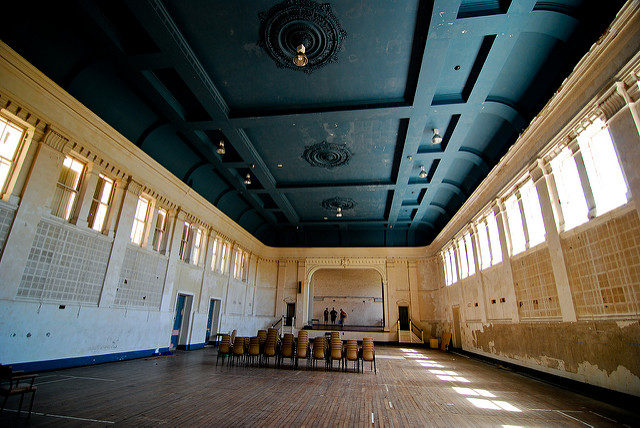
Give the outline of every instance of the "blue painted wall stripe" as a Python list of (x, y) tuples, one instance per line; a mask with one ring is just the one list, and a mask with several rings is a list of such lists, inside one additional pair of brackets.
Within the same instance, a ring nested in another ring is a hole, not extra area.
[[(22, 370), (26, 372), (31, 372), (51, 370), (104, 363), (152, 356), (156, 354), (156, 348), (150, 349), (115, 353), (87, 356), (30, 362), (10, 364), (14, 370)], [(158, 349), (160, 353), (168, 352), (169, 347)]]

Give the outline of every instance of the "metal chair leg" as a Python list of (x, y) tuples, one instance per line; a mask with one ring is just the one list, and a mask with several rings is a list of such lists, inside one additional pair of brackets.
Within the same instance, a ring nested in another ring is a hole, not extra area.
[(33, 404), (34, 402), (35, 394), (36, 390), (32, 391), (32, 396), (30, 401), (29, 412), (27, 418), (28, 419), (30, 419), (32, 411)]

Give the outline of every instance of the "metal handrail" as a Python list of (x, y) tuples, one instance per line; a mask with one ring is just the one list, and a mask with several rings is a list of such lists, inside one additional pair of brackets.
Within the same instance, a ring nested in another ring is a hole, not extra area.
[(276, 328), (276, 326), (280, 323), (282, 323), (283, 317), (281, 317), (281, 318), (277, 320), (274, 324), (273, 323), (271, 328)]
[(412, 332), (413, 333), (417, 335), (413, 329), (414, 328), (420, 331), (420, 336), (423, 343), (424, 341), (424, 333), (423, 329), (418, 326), (410, 319), (409, 321), (410, 323), (410, 329)]

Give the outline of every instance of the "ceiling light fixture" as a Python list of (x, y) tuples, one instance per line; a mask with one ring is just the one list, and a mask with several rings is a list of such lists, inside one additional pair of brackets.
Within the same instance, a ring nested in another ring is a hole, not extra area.
[(308, 59), (305, 53), (306, 49), (304, 44), (301, 44), (297, 46), (296, 50), (297, 54), (294, 56), (293, 61), (294, 65), (298, 66), (299, 67), (303, 67), (307, 65), (308, 63)]
[(244, 184), (247, 185), (251, 185), (251, 180), (250, 173), (247, 173), (245, 178), (244, 180)]
[(442, 142), (442, 138), (439, 134), (439, 130), (438, 129), (434, 129), (433, 131), (432, 142), (434, 144), (439, 144)]
[(420, 169), (419, 178), (423, 179), (427, 178), (427, 173), (424, 166), (423, 165), (419, 167), (421, 168)]
[(224, 140), (220, 140), (219, 145), (216, 151), (218, 154), (223, 155), (224, 155), (226, 151), (225, 150)]
[(341, 218), (342, 216), (342, 209), (343, 208), (339, 207), (337, 209), (336, 217)]

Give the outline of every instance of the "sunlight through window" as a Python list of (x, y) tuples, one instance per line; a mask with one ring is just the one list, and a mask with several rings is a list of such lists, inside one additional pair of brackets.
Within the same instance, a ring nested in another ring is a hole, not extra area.
[(479, 396), (489, 397), (492, 398), (496, 397), (495, 395), (488, 391), (483, 389), (475, 389), (459, 387), (452, 387), (455, 391), (462, 395)]
[(447, 370), (429, 370), (431, 373), (439, 375), (444, 375), (455, 376), (459, 375), (456, 372)]
[(496, 410), (504, 410), (514, 412), (521, 412), (521, 410), (507, 402), (503, 401), (492, 400), (476, 398), (466, 397), (468, 401), (478, 408)]

